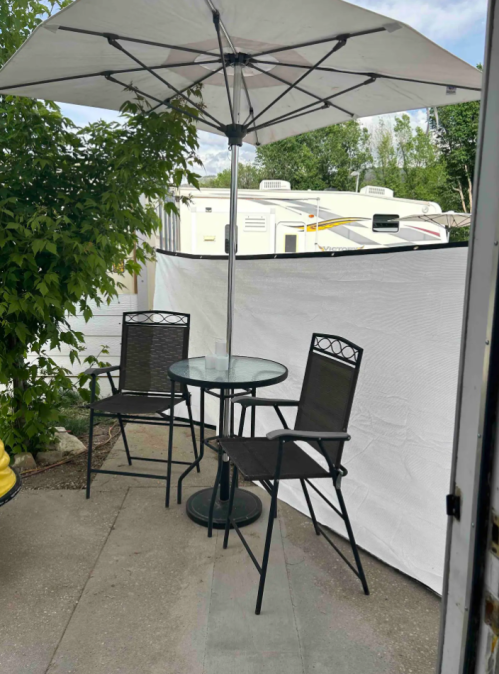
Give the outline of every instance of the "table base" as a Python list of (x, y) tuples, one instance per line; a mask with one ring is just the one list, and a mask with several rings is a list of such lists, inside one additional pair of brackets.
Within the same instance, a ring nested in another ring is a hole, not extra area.
[[(238, 526), (241, 527), (251, 524), (259, 518), (262, 512), (262, 502), (256, 495), (251, 492), (238, 488), (235, 491), (232, 514)], [(208, 517), (213, 488), (207, 488), (192, 495), (188, 500), (186, 504), (186, 511), (190, 519), (203, 526), (208, 526)], [(217, 497), (215, 503), (213, 519), (213, 528), (218, 529), (224, 529), (226, 522), (228, 501), (222, 501)]]

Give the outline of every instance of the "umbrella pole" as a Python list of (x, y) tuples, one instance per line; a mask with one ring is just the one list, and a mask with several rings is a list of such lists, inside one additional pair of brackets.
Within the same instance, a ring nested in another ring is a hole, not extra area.
[[(227, 315), (227, 323), (226, 346), (229, 359), (229, 368), (232, 351), (232, 343), (234, 308), (235, 282), (235, 267), (237, 219), (238, 167), (239, 146), (234, 144), (231, 147), (231, 176), (230, 199), (229, 245), (228, 270)], [(228, 501), (230, 480), (229, 473), (229, 457), (224, 453), (222, 457), (222, 470), (220, 488), (220, 501)], [(224, 410), (222, 436), (230, 435), (232, 407), (231, 398), (227, 397), (224, 401)]]
[[(236, 138), (232, 134), (228, 136), (231, 152), (231, 175), (230, 198), (229, 245), (228, 268), (227, 317), (226, 347), (229, 358), (229, 368), (232, 354), (235, 284), (235, 271), (237, 236), (237, 227), (238, 167), (239, 147), (242, 143), (242, 139)], [(234, 66), (233, 91), (233, 98), (232, 103), (234, 123), (233, 127), (239, 124), (240, 108), (242, 89), (242, 66), (236, 62)], [(229, 457), (224, 453), (222, 457), (222, 470), (220, 488), (220, 501), (229, 501)], [(231, 398), (227, 397), (224, 402), (224, 410), (222, 436), (230, 435), (232, 408)]]
[(228, 272), (227, 318), (227, 332), (226, 336), (227, 348), (227, 355), (232, 356), (232, 340), (233, 328), (234, 306), (235, 284), (235, 263), (237, 239), (237, 221), (238, 173), (238, 166), (239, 146), (234, 144), (231, 148), (231, 175), (230, 198), (229, 245)]

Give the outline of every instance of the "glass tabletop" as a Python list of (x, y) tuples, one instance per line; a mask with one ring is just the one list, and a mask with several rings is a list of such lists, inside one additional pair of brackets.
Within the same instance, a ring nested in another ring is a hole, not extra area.
[(213, 368), (206, 368), (205, 357), (190, 358), (176, 362), (168, 369), (168, 375), (172, 380), (196, 386), (219, 388), (237, 388), (242, 387), (255, 388), (275, 384), (286, 379), (289, 373), (285, 366), (274, 361), (259, 358), (238, 356), (231, 356), (229, 369), (225, 371), (220, 371)]

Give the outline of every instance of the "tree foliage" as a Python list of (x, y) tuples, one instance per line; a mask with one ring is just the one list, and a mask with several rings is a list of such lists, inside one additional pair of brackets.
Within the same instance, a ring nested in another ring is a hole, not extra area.
[[(238, 187), (242, 189), (258, 189), (261, 178), (261, 171), (256, 165), (249, 163), (244, 163), (240, 162), (238, 165)], [(231, 183), (231, 170), (229, 168), (223, 170), (215, 176), (202, 180), (202, 187), (221, 188), (229, 188)]]
[(373, 178), (372, 182), (392, 189), (397, 197), (428, 201), (445, 202), (444, 206), (448, 201), (448, 180), (445, 163), (431, 135), (427, 133), (420, 127), (412, 128), (409, 115), (405, 114), (396, 118), (394, 127), (382, 119), (377, 123), (372, 136), (372, 150), (374, 159), (372, 171)]
[(438, 148), (444, 159), (452, 190), (458, 194), (458, 208), (471, 213), (477, 142), (480, 105), (478, 101), (464, 103), (438, 108), (438, 113), (431, 116), (431, 123), (435, 136)]
[(340, 125), (335, 125), (276, 142), (257, 149), (256, 164), (260, 171), (262, 179), (280, 179), (289, 181), (293, 189), (306, 189), (323, 190), (329, 188), (335, 188), (339, 190), (355, 189), (355, 177), (351, 177), (352, 171), (360, 171), (362, 179), (371, 162), (368, 131), (354, 120)]
[[(47, 354), (50, 349), (66, 349), (72, 362), (79, 358), (84, 347), (83, 335), (74, 329), (68, 317), (81, 312), (87, 321), (92, 315), (92, 304), (109, 300), (117, 294), (117, 282), (108, 272), (123, 263), (126, 272), (136, 272), (153, 251), (143, 240), (152, 234), (159, 225), (155, 204), (158, 199), (166, 199), (169, 185), (179, 186), (184, 179), (197, 186), (197, 178), (190, 168), (196, 161), (197, 138), (196, 129), (189, 119), (177, 112), (148, 113), (142, 100), (123, 106), (123, 124), (99, 122), (80, 130), (62, 116), (56, 104), (3, 95), (0, 99), (0, 384), (6, 388), (0, 392), (0, 434), (10, 452), (37, 451), (50, 441), (57, 419), (56, 404), (59, 390), (70, 386), (68, 371), (61, 367)], [(10, 2), (9, 22), (13, 34), (6, 36), (2, 26), (0, 52), (5, 60), (36, 24), (48, 7), (41, 2)], [(195, 114), (195, 109), (183, 102), (177, 103)], [(174, 205), (166, 201), (165, 208), (174, 210)]]

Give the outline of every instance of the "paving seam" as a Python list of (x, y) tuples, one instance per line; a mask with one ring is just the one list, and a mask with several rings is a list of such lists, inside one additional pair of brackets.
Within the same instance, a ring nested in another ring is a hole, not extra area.
[(293, 622), (296, 632), (302, 666), (302, 670), (303, 674), (306, 674), (305, 667), (305, 659), (303, 646), (297, 621), (295, 601), (290, 577), (289, 568), (284, 541), (287, 536), (284, 536), (281, 524), (281, 520), (278, 520), (279, 527), (281, 536), (280, 536), (286, 572), (289, 592), (293, 613)]
[(94, 563), (88, 574), (87, 578), (77, 599), (72, 610), (59, 640), (55, 647), (49, 663), (44, 673), (44, 674), (48, 674), (51, 668), (58, 650), (66, 633), (72, 619), (90, 579), (99, 561), (101, 555), (106, 545), (113, 530), (119, 515), (121, 512), (125, 501), (131, 488), (129, 486), (125, 492), (122, 501), (119, 506), (115, 517), (110, 525), (109, 530), (97, 555)]
[(219, 530), (215, 529), (214, 528), (213, 533), (216, 537), (214, 557), (212, 569), (211, 586), (209, 604), (207, 615), (208, 615), (206, 632), (205, 641), (203, 663), (203, 674), (206, 672), (206, 662), (207, 654), (208, 634), (210, 619), (210, 615), (213, 595), (214, 579), (215, 566), (217, 561), (217, 552), (219, 545)]

